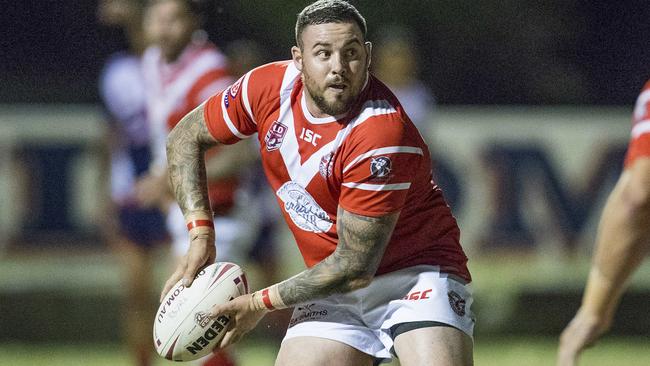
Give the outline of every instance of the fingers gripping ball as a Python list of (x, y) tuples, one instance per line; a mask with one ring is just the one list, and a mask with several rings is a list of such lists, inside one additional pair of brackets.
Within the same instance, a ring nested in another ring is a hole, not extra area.
[(221, 340), (225, 334), (230, 320), (225, 315), (211, 320), (207, 315), (213, 305), (225, 303), (236, 297), (249, 293), (249, 289), (247, 279), (242, 269), (237, 264), (226, 262), (217, 262), (205, 268), (198, 273), (191, 287), (186, 287), (182, 284), (182, 280), (177, 282), (164, 297), (154, 319), (153, 340), (157, 353), (169, 360), (178, 361), (188, 361), (200, 358), (210, 353)]

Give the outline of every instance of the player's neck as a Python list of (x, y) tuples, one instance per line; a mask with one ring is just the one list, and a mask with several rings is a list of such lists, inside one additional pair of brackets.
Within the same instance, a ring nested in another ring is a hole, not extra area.
[(332, 116), (324, 112), (318, 107), (313, 99), (313, 98), (306, 88), (303, 91), (305, 97), (304, 99), (307, 109), (307, 110), (313, 117), (318, 118), (325, 118), (332, 117)]

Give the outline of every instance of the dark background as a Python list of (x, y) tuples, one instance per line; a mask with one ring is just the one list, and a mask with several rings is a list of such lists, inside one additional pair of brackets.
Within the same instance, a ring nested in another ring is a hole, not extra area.
[[(392, 24), (408, 24), (413, 30), (420, 55), (421, 77), (429, 85), (441, 104), (536, 104), (631, 105), (650, 73), (647, 66), (650, 44), (650, 3), (640, 0), (611, 1), (565, 0), (512, 0), (400, 1), (375, 0), (371, 1), (353, 1), (368, 20), (371, 41)], [(3, 5), (0, 18), (0, 103), (94, 103), (98, 101), (96, 82), (101, 66), (108, 55), (124, 47), (124, 38), (119, 32), (98, 26), (95, 15), (96, 1), (62, 0), (57, 1), (27, 0)], [(293, 39), (295, 16), (308, 1), (286, 0), (211, 1), (206, 30), (220, 47), (238, 38), (253, 38), (264, 45), (268, 61), (288, 58)]]

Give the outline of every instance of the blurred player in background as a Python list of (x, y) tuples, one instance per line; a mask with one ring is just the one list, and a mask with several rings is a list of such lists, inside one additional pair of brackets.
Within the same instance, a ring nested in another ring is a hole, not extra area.
[[(246, 191), (250, 194), (249, 205), (246, 211), (251, 218), (257, 223), (257, 234), (253, 240), (245, 265), (249, 276), (257, 269), (260, 276), (254, 282), (256, 286), (264, 286), (272, 284), (281, 279), (282, 271), (281, 266), (287, 262), (281, 263), (279, 256), (280, 246), (278, 242), (282, 223), (282, 214), (277, 205), (275, 195), (266, 182), (263, 169), (257, 152), (254, 153), (258, 160), (246, 180)], [(265, 53), (261, 44), (251, 39), (239, 39), (229, 43), (226, 48), (231, 74), (238, 79), (243, 76), (249, 71), (263, 64), (265, 59)], [(288, 323), (291, 315), (290, 308), (283, 311), (274, 312), (264, 319), (262, 326), (267, 325), (265, 333), (271, 341), (280, 341), (284, 335), (284, 329), (276, 325)], [(254, 141), (258, 151), (260, 146), (258, 141)]]
[(430, 90), (418, 77), (419, 72), (418, 57), (415, 47), (416, 41), (412, 34), (406, 27), (398, 26), (393, 26), (382, 30), (381, 34), (374, 51), (375, 56), (372, 67), (374, 74), (385, 83), (400, 101), (405, 111), (416, 126), (427, 142), (432, 131), (432, 118), (435, 111), (436, 101)]
[[(278, 265), (276, 238), (278, 225), (282, 219), (281, 213), (276, 204), (274, 194), (265, 182), (264, 172), (256, 152), (255, 153), (257, 160), (255, 166), (247, 180), (247, 189), (251, 197), (251, 207), (246, 211), (251, 215), (256, 216), (255, 220), (258, 224), (258, 231), (248, 258), (256, 263), (261, 271), (261, 280), (268, 283), (274, 283), (279, 272)], [(236, 78), (242, 77), (249, 71), (263, 64), (265, 59), (263, 48), (259, 43), (251, 39), (239, 39), (229, 43), (225, 50), (230, 62), (229, 67), (231, 74)], [(259, 150), (259, 142), (255, 146)]]
[[(153, 45), (146, 50), (142, 60), (146, 87), (148, 115), (152, 130), (154, 159), (147, 175), (138, 182), (137, 191), (140, 202), (148, 206), (164, 208), (167, 212), (167, 226), (172, 236), (174, 253), (180, 258), (188, 249), (187, 228), (183, 216), (169, 189), (166, 166), (167, 162), (165, 148), (168, 133), (178, 123), (180, 119), (211, 95), (222, 90), (234, 80), (228, 73), (226, 58), (214, 44), (208, 41), (206, 33), (202, 29), (202, 3), (190, 0), (153, 0), (147, 8), (146, 21), (146, 31)], [(245, 144), (234, 150), (214, 149), (208, 152), (207, 165), (210, 183), (209, 187), (211, 208), (214, 214), (214, 224), (221, 232), (216, 241), (224, 250), (224, 259), (237, 261), (243, 256), (239, 252), (245, 252), (252, 230), (246, 220), (236, 215), (235, 204), (240, 171), (256, 159), (249, 145)], [(233, 362), (223, 353), (203, 364), (213, 365), (229, 365)]]
[(459, 240), (460, 232), (439, 188), (433, 183), (428, 147), (396, 98), (385, 85), (369, 73), (371, 44), (366, 41), (366, 21), (352, 5), (342, 0), (321, 0), (306, 7), (298, 16), (295, 33), (297, 45), (291, 49), (293, 60), (271, 63), (255, 69), (184, 117), (171, 133), (167, 144), (170, 178), (189, 227), (191, 242), (189, 251), (165, 285), (165, 291), (181, 278), (188, 287), (200, 267), (221, 258), (213, 244), (216, 231), (207, 219), (211, 217), (202, 152), (217, 144), (232, 144), (258, 133), (264, 169), (308, 268), (284, 281), (212, 308), (212, 315), (229, 314), (232, 322), (221, 346), (237, 342), (271, 310), (296, 307), (275, 365), (306, 365), (369, 366), (397, 354), (403, 366), (426, 365), (472, 365), (473, 329), (471, 278)]
[[(385, 83), (398, 99), (411, 120), (416, 126), (426, 142), (434, 146), (434, 127), (436, 107), (436, 99), (428, 86), (419, 78), (420, 68), (416, 46), (417, 40), (413, 33), (408, 27), (401, 25), (395, 25), (387, 27), (382, 27), (378, 42), (374, 43), (372, 71), (381, 81)], [(457, 208), (460, 194), (457, 187), (449, 181), (449, 177), (453, 176), (452, 167), (437, 159), (436, 148), (431, 148), (432, 160), (434, 168), (434, 178), (445, 193), (445, 198), (453, 209)]]
[(144, 86), (140, 57), (146, 45), (142, 24), (144, 1), (128, 0), (101, 0), (98, 9), (98, 17), (101, 24), (120, 28), (124, 31), (130, 49), (115, 54), (107, 61), (100, 78), (100, 94), (109, 118), (109, 145), (111, 149), (111, 194), (113, 203), (108, 217), (110, 225), (104, 225), (109, 245), (119, 254), (121, 264), (125, 266), (123, 273), (126, 291), (125, 300), (124, 332), (130, 350), (134, 355), (134, 364), (142, 366), (151, 365), (152, 351), (150, 342), (151, 316), (156, 307), (153, 292), (152, 263), (156, 247), (167, 240), (164, 215), (155, 207), (145, 208), (137, 203), (135, 195), (135, 181), (148, 171), (151, 155)]
[(229, 60), (229, 68), (230, 72), (235, 78), (239, 78), (252, 69), (263, 64), (265, 57), (262, 47), (259, 43), (251, 39), (239, 39), (233, 41), (228, 44), (225, 50)]
[(603, 210), (598, 229), (595, 252), (580, 309), (560, 336), (557, 366), (572, 366), (577, 365), (579, 355), (587, 347), (591, 345), (610, 328), (617, 307), (631, 275), (644, 259), (650, 249), (650, 81), (639, 96), (635, 107), (630, 141), (623, 171), (609, 197)]

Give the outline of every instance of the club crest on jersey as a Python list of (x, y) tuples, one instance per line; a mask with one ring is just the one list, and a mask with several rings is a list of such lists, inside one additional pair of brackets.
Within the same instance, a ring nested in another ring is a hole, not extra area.
[(275, 121), (271, 126), (266, 135), (265, 140), (266, 150), (270, 152), (279, 149), (282, 144), (284, 138), (286, 134), (288, 128), (279, 121)]
[(283, 184), (276, 193), (279, 198), (285, 203), (283, 207), (297, 227), (303, 230), (317, 233), (329, 231), (333, 224), (327, 213), (321, 208), (310, 194), (301, 186), (297, 182), (290, 181)]
[(328, 154), (324, 155), (321, 159), (319, 167), (319, 171), (322, 177), (327, 178), (332, 175), (333, 161), (334, 154), (335, 153), (331, 152)]
[(371, 174), (373, 178), (388, 178), (390, 174), (392, 167), (392, 163), (390, 158), (383, 156), (375, 158), (371, 158), (370, 167)]

